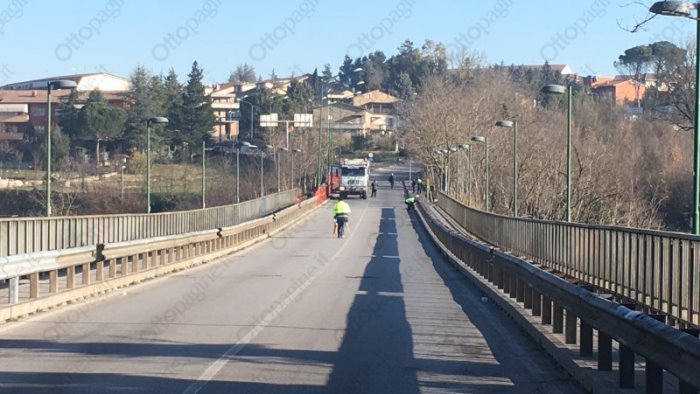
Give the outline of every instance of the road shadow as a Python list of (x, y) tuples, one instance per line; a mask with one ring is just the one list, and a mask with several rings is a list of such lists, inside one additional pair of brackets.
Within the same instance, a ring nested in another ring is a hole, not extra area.
[(399, 392), (408, 394), (420, 392), (414, 368), (412, 333), (406, 317), (399, 266), (400, 262), (394, 208), (382, 208), (378, 238), (361, 280), (358, 292), (347, 315), (347, 326), (339, 350), (333, 357), (333, 369), (326, 388), (327, 392), (336, 393), (380, 393)]

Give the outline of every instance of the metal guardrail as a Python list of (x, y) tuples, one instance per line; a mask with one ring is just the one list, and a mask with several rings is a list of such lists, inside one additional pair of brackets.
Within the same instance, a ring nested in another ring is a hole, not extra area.
[[(615, 366), (619, 377), (619, 388), (635, 388), (635, 354), (645, 357), (644, 365), (646, 393), (663, 392), (663, 370), (667, 371), (679, 378), (678, 388), (681, 393), (697, 392), (700, 382), (700, 343), (696, 331), (691, 334), (678, 330), (657, 320), (658, 316), (650, 316), (598, 296), (585, 288), (573, 284), (549, 272), (536, 263), (501, 251), (485, 244), (470, 240), (439, 222), (421, 205), (421, 217), (429, 232), (443, 250), (449, 251), (448, 257), (454, 261), (459, 261), (459, 267), (485, 283), (477, 286), (486, 291), (503, 293), (513, 299), (533, 316), (541, 317), (541, 325), (552, 325), (552, 333), (564, 335), (566, 344), (578, 344), (580, 357), (585, 358), (597, 357), (599, 371), (612, 371)], [(612, 340), (619, 342), (617, 363), (613, 363), (613, 353)], [(570, 353), (562, 352), (557, 344), (550, 347), (561, 356), (571, 358)], [(597, 352), (593, 352), (594, 344), (593, 328), (597, 330)], [(455, 200), (449, 200), (448, 204), (454, 209), (460, 205)], [(441, 195), (441, 200), (447, 200), (446, 195)], [(474, 217), (467, 214), (466, 219)]]
[(186, 211), (149, 214), (125, 214), (113, 215), (37, 218), (22, 218), (0, 219), (0, 256), (7, 256), (81, 247), (105, 243), (123, 242), (149, 238), (174, 235), (231, 226), (264, 216), (295, 203), (297, 191), (293, 189), (233, 205)]
[(169, 236), (125, 242), (120, 242), (56, 251), (41, 252), (30, 254), (0, 257), (0, 280), (7, 280), (7, 286), (2, 292), (7, 294), (7, 303), (0, 302), (0, 322), (21, 316), (77, 299), (101, 293), (226, 255), (266, 238), (315, 208), (318, 204), (315, 199), (310, 199), (267, 216), (231, 226)]
[(639, 304), (651, 311), (665, 314), (687, 324), (700, 325), (700, 236), (687, 234), (611, 226), (601, 226), (510, 217), (481, 211), (467, 207), (444, 193), (438, 195), (438, 206), (446, 212), (465, 229), (479, 238), (502, 249), (527, 258), (546, 267), (550, 267), (599, 288), (604, 289), (617, 296)]

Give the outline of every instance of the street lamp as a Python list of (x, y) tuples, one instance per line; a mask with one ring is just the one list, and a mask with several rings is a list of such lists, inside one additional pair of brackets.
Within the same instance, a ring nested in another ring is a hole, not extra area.
[(206, 152), (206, 142), (208, 136), (204, 135), (202, 141), (202, 209), (206, 208)]
[[(332, 190), (331, 173), (331, 163), (332, 141), (332, 136), (331, 132), (332, 120), (331, 108), (330, 95), (328, 95), (328, 108), (327, 112), (328, 116), (328, 138), (327, 161), (327, 171), (328, 175), (327, 190), (327, 194), (329, 198)], [(360, 67), (359, 67), (352, 70), (353, 73), (358, 73), (364, 70)], [(323, 99), (323, 90), (321, 98)], [(354, 94), (354, 86), (353, 88), (353, 96)], [(330, 78), (336, 78), (335, 77)], [(320, 137), (319, 140), (320, 143)]]
[(296, 148), (291, 151), (291, 186), (293, 190), (295, 188), (294, 175), (295, 167), (294, 162), (294, 158), (295, 154), (303, 152), (300, 150), (302, 149), (296, 149)]
[(146, 120), (147, 128), (147, 149), (146, 147), (147, 158), (147, 213), (151, 213), (151, 158), (150, 154), (151, 152), (150, 145), (151, 141), (150, 134), (150, 130), (151, 124), (168, 124), (168, 119), (164, 117), (151, 117)]
[(52, 143), (51, 138), (52, 119), (51, 98), (51, 93), (52, 89), (58, 90), (63, 89), (75, 89), (77, 86), (77, 82), (70, 80), (55, 80), (47, 83), (47, 159), (47, 179), (46, 188), (47, 192), (46, 211), (46, 216), (48, 217), (52, 216), (51, 194), (51, 147)]
[[(695, 88), (694, 134), (693, 153), (693, 202), (692, 225), (692, 233), (696, 235), (700, 234), (700, 165), (700, 132), (699, 128), (700, 120), (700, 64), (697, 63), (700, 61), (700, 18), (698, 18), (698, 4), (680, 1), (661, 1), (653, 4), (650, 8), (650, 12), (661, 15), (674, 16), (680, 16), (696, 20)], [(696, 8), (696, 17), (691, 17), (691, 9)]]
[(469, 144), (461, 144), (457, 146), (459, 150), (466, 150), (467, 152), (467, 184), (466, 191), (468, 200), (470, 201), (471, 185), (471, 145)]
[(566, 86), (554, 84), (548, 84), (541, 88), (541, 93), (550, 94), (567, 94), (567, 128), (566, 169), (566, 221), (571, 222), (571, 149), (572, 141), (571, 143), (572, 127), (572, 88), (570, 84)]
[(260, 183), (260, 192), (261, 190), (260, 196), (264, 198), (264, 159), (265, 151), (272, 149), (272, 145), (262, 145), (260, 151), (260, 176), (261, 174)]
[(513, 128), (513, 216), (516, 217), (518, 216), (518, 203), (517, 199), (518, 195), (518, 173), (517, 150), (517, 141), (518, 135), (517, 120), (509, 121), (511, 120), (498, 120), (495, 125), (498, 127)]
[(235, 144), (236, 152), (236, 204), (240, 203), (240, 153), (241, 147), (247, 147), (251, 150), (254, 146), (247, 141), (239, 141)]
[(489, 211), (489, 156), (488, 141), (487, 137), (483, 136), (471, 136), (471, 141), (482, 144), (484, 144), (485, 150), (485, 203), (486, 211)]
[[(250, 125), (249, 138), (252, 142), (253, 138), (253, 134), (254, 114), (254, 108), (255, 106), (251, 103), (244, 101), (241, 99), (238, 100), (239, 103), (243, 103), (249, 105), (251, 108), (251, 116)], [(240, 128), (239, 130), (239, 135), (240, 133)]]
[(278, 149), (276, 161), (277, 169), (277, 189), (278, 193), (281, 192), (281, 186), (280, 167), (280, 156), (281, 152), (288, 152), (289, 150), (288, 148), (284, 147), (283, 147), (278, 148)]

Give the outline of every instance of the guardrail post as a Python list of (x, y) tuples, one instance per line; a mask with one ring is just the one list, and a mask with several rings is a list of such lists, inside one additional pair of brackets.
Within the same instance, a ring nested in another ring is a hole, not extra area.
[(587, 322), (580, 318), (580, 356), (585, 357), (591, 357), (593, 354), (593, 328)]
[(602, 331), (598, 330), (598, 371), (612, 371), (612, 338), (608, 335)]
[(577, 341), (577, 317), (571, 310), (566, 310), (566, 320), (565, 343), (568, 344), (575, 344)]
[(510, 281), (509, 290), (510, 290), (509, 294), (510, 298), (516, 298), (517, 296), (517, 279), (515, 275), (510, 275)]
[[(698, 394), (698, 389), (688, 383), (684, 381), (680, 380), (679, 383), (679, 394)], [(700, 330), (693, 328), (686, 328), (681, 330), (693, 336), (700, 336)]]
[(503, 269), (502, 271), (498, 266), (494, 265), (495, 273), (495, 283), (494, 283), (498, 289), (503, 289), (504, 277)]
[(89, 285), (90, 283), (91, 270), (90, 269), (90, 263), (84, 263), (82, 266), (82, 284), (85, 285)]
[(541, 316), (542, 314), (542, 294), (533, 288), (532, 289), (532, 315), (535, 316)]
[[(634, 388), (635, 382), (635, 354), (632, 349), (623, 343), (619, 343), (619, 388)], [(635, 305), (627, 303), (620, 304), (632, 310), (635, 310)]]
[(120, 266), (120, 274), (121, 276), (125, 276), (129, 274), (129, 262), (130, 260), (134, 261), (133, 260), (138, 258), (138, 255), (133, 255), (131, 256), (123, 257), (118, 260), (121, 265)]
[[(646, 392), (650, 394), (661, 394), (663, 391), (663, 368), (656, 363), (646, 357), (645, 378), (646, 376)], [(665, 323), (666, 320), (664, 315), (656, 314), (654, 315), (649, 315), (650, 317), (661, 322)]]
[(501, 287), (503, 291), (506, 295), (510, 293), (510, 275), (504, 270), (502, 273), (503, 282)]
[(524, 292), (524, 307), (527, 309), (532, 309), (533, 305), (533, 295), (532, 290), (529, 284), (523, 282)]
[(541, 320), (542, 324), (551, 324), (552, 322), (552, 303), (551, 299), (546, 296), (542, 295), (542, 318)]
[(555, 303), (553, 305), (553, 316), (552, 327), (553, 333), (563, 333), (564, 319), (564, 315), (563, 311), (564, 311), (562, 307)]
[(526, 283), (521, 279), (517, 279), (516, 282), (516, 301), (519, 302), (524, 302), (524, 297)]
[(112, 279), (116, 277), (116, 258), (113, 258), (109, 260), (109, 278)]
[(73, 289), (75, 286), (75, 267), (73, 266), (68, 266), (70, 267), (66, 267), (66, 288), (69, 289)]
[(9, 304), (14, 304), (18, 303), (19, 299), (19, 277), (13, 277), (9, 279), (8, 288), (9, 292), (8, 296), (8, 300)]
[(96, 282), (100, 282), (104, 280), (104, 261), (97, 261), (96, 264)]
[(30, 283), (30, 298), (33, 299), (37, 298), (39, 295), (39, 273), (33, 273), (29, 275)]
[(52, 293), (56, 293), (58, 290), (58, 272), (57, 270), (53, 270), (49, 272), (49, 292)]

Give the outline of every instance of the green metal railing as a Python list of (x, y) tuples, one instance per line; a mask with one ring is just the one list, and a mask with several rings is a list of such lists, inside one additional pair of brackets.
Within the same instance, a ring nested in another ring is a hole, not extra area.
[(41, 217), (13, 219), (0, 219), (0, 256), (5, 256), (79, 247), (104, 243), (114, 243), (194, 232), (231, 226), (264, 216), (294, 204), (297, 193), (295, 189), (232, 205), (178, 212), (147, 214), (131, 214), (88, 216), (56, 217), (46, 218)]
[(601, 226), (510, 217), (485, 212), (470, 208), (441, 192), (437, 204), (471, 234), (503, 250), (529, 259), (546, 267), (552, 268), (592, 285), (639, 304), (652, 311), (666, 314), (685, 323), (700, 325), (700, 244), (700, 236), (688, 234), (610, 226)]

